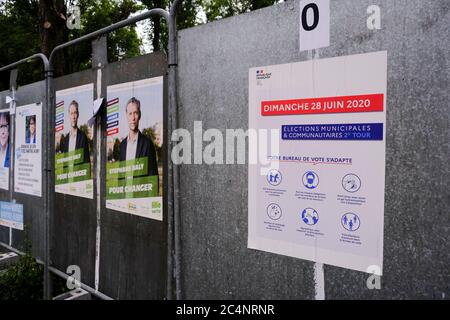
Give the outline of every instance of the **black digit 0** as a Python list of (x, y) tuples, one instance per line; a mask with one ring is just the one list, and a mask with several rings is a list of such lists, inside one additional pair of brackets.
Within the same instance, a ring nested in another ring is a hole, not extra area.
[[(317, 26), (319, 22), (319, 11), (318, 6), (314, 3), (310, 3), (303, 8), (301, 20), (302, 20), (302, 26), (305, 31), (310, 31), (314, 30)], [(313, 18), (314, 18), (313, 22), (311, 26), (308, 26), (307, 19), (307, 13), (310, 8), (313, 10)]]

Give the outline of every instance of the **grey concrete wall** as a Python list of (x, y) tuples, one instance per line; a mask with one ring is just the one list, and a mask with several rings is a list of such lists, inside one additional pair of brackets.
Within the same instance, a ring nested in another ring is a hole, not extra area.
[[(450, 210), (449, 129), (450, 102), (448, 93), (450, 62), (449, 1), (331, 0), (331, 22), (330, 47), (317, 50), (321, 58), (332, 57), (383, 50), (388, 51), (386, 190), (384, 252), (384, 273), (381, 290), (369, 290), (366, 286), (367, 274), (325, 265), (325, 299), (432, 298), (437, 299), (450, 297)], [(247, 249), (247, 165), (181, 165), (182, 265), (183, 298), (251, 299), (314, 299), (313, 262)], [(248, 68), (307, 60), (308, 52), (299, 52), (299, 0), (290, 2), (179, 32), (179, 94), (180, 126), (193, 132), (193, 121), (202, 120), (204, 129), (248, 128)], [(366, 29), (367, 7), (374, 3), (381, 7), (382, 30), (373, 31)]]

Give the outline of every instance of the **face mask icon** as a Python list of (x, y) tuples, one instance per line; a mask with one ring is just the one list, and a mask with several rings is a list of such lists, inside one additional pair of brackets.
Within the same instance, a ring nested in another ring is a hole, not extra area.
[(304, 173), (302, 180), (304, 186), (308, 189), (314, 189), (318, 186), (319, 182), (319, 180), (318, 176), (315, 172), (311, 171), (308, 171)]

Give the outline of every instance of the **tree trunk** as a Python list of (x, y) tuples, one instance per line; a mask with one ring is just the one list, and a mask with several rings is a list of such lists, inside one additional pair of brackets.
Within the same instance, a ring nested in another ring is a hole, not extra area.
[[(58, 45), (62, 44), (65, 40), (66, 16), (66, 8), (63, 0), (39, 0), (39, 13), (40, 23), (39, 25), (41, 41), (41, 50), (48, 58), (54, 48)], [(64, 63), (63, 52), (61, 51), (56, 56), (53, 64), (55, 77), (64, 74)]]
[(153, 50), (154, 52), (159, 51), (160, 51), (160, 42), (161, 26), (161, 22), (160, 17), (154, 17), (152, 18), (153, 26), (153, 37), (152, 42)]
[(251, 11), (257, 10), (274, 4), (278, 1), (274, 0), (251, 0)]
[[(152, 43), (153, 49), (154, 52), (162, 50), (161, 49), (160, 43), (161, 35), (161, 18), (158, 16), (156, 16), (151, 18), (152, 23), (153, 27), (153, 33), (151, 36)], [(165, 4), (166, 6), (167, 1), (163, 0), (142, 0), (141, 2), (149, 9), (158, 8), (164, 8)]]

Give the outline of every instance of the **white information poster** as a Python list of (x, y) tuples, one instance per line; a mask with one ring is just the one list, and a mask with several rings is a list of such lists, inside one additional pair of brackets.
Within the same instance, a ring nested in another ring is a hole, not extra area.
[(17, 107), (16, 112), (15, 149), (15, 157), (14, 168), (15, 172), (14, 187), (15, 192), (22, 193), (41, 197), (42, 193), (42, 115), (42, 103), (37, 104), (33, 104)]
[[(385, 162), (387, 53), (384, 51), (249, 69), (249, 128), (258, 132), (267, 131), (267, 136), (274, 132), (278, 135), (278, 148), (273, 146), (270, 138), (262, 141), (250, 140), (250, 157), (258, 149), (258, 161), (249, 161), (248, 186), (249, 230), (247, 247), (370, 273), (382, 275), (383, 248)], [(261, 153), (261, 145), (268, 151)]]

